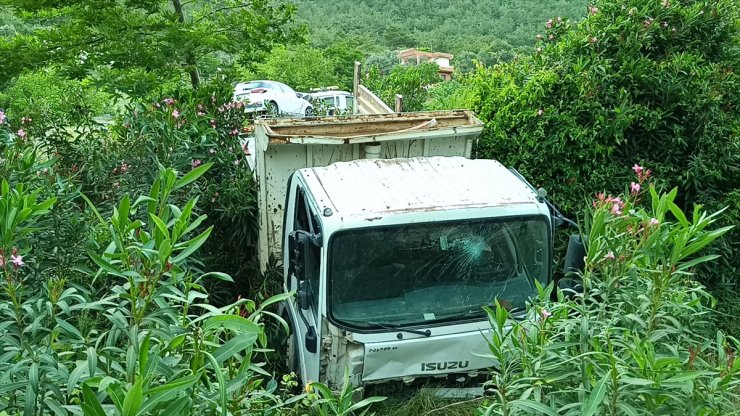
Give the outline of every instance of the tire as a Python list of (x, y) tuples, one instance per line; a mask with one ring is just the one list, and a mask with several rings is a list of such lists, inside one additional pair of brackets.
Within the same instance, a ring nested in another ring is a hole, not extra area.
[(314, 112), (312, 107), (307, 107), (305, 111), (305, 117), (312, 117), (314, 116)]

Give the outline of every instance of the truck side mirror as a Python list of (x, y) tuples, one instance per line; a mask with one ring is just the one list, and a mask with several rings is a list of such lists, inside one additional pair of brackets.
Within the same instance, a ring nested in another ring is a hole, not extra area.
[(580, 235), (571, 235), (569, 241), (564, 264), (564, 277), (558, 283), (559, 289), (568, 289), (575, 292), (582, 292), (580, 273), (585, 269), (585, 261), (586, 251), (585, 242)]

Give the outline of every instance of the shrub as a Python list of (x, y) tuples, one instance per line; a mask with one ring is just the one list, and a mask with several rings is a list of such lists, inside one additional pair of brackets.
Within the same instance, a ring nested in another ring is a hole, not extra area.
[[(660, 196), (651, 185), (648, 191), (636, 191), (617, 198), (600, 195), (587, 221), (586, 234), (588, 238), (586, 266), (582, 276), (583, 294), (557, 292), (557, 302), (549, 300), (553, 287), (540, 288), (540, 297), (528, 306), (525, 319), (520, 320), (500, 305), (488, 311), (493, 330), (489, 348), (496, 367), (492, 382), (496, 387), (494, 398), (480, 410), (485, 414), (521, 415), (525, 414), (578, 415), (613, 414), (662, 414), (725, 415), (735, 412), (738, 397), (740, 361), (735, 359), (740, 343), (720, 331), (712, 334), (707, 324), (711, 317), (711, 298), (703, 286), (692, 279), (692, 269), (712, 259), (713, 255), (697, 257), (703, 248), (727, 232), (728, 228), (714, 228), (719, 213), (709, 215), (699, 208), (686, 218), (675, 203), (678, 198), (676, 189)], [(648, 198), (643, 209), (639, 206), (642, 197)]]
[[(5, 180), (0, 188), (0, 214), (5, 230), (0, 241), (0, 260), (3, 277), (3, 292), (0, 298), (0, 312), (4, 317), (0, 340), (4, 353), (0, 358), (0, 409), (28, 414), (66, 414), (70, 411), (87, 415), (116, 414), (145, 414), (235, 412), (239, 409), (277, 415), (281, 403), (275, 392), (277, 384), (264, 385), (261, 374), (266, 374), (251, 359), (256, 349), (268, 346), (262, 324), (264, 306), (283, 300), (286, 295), (270, 299), (259, 308), (251, 301), (245, 299), (221, 308), (208, 306), (204, 282), (208, 278), (231, 279), (222, 273), (199, 273), (192, 268), (190, 257), (208, 238), (212, 228), (197, 233), (198, 226), (206, 220), (204, 216), (194, 216), (197, 198), (191, 199), (181, 208), (171, 204), (171, 193), (197, 180), (212, 165), (206, 164), (180, 176), (173, 169), (162, 169), (150, 192), (133, 201), (125, 194), (108, 221), (96, 214), (109, 230), (108, 244), (101, 254), (89, 254), (100, 269), (91, 275), (92, 282), (102, 281), (102, 294), (93, 300), (63, 279), (49, 279), (40, 287), (29, 284), (25, 277), (28, 266), (38, 255), (28, 250), (32, 235), (43, 226), (39, 219), (48, 213), (55, 199), (39, 200), (40, 189), (28, 190), (21, 183), (12, 189)], [(78, 329), (75, 315), (83, 311), (95, 311), (108, 322), (84, 334)]]
[(14, 123), (20, 123), (22, 118), (32, 119), (29, 125), (47, 130), (52, 127), (60, 128), (71, 127), (89, 120), (93, 117), (101, 115), (108, 111), (110, 97), (83, 82), (67, 79), (52, 69), (35, 71), (23, 74), (9, 84), (0, 95), (0, 108), (5, 108), (7, 114)]
[[(737, 203), (733, 201), (740, 178), (740, 89), (736, 72), (740, 48), (736, 20), (738, 11), (731, 1), (664, 1), (621, 0), (595, 2), (585, 20), (575, 25), (557, 17), (547, 22), (532, 56), (489, 68), (481, 67), (467, 79), (469, 103), (487, 124), (478, 149), (484, 157), (492, 157), (518, 169), (537, 186), (544, 186), (565, 212), (576, 213), (594, 190), (617, 192), (613, 184), (620, 183), (626, 169), (636, 161), (652, 166), (661, 179), (656, 185), (660, 188), (680, 187), (683, 191), (675, 203), (685, 212), (690, 212), (695, 201), (715, 211), (731, 204), (734, 210), (721, 221), (737, 220)], [(724, 256), (725, 263), (706, 277), (711, 282), (725, 280), (740, 270), (737, 256)], [(737, 250), (738, 234), (734, 231), (717, 245), (716, 251), (728, 254)]]
[(387, 74), (381, 74), (379, 67), (371, 67), (367, 78), (362, 82), (382, 100), (394, 109), (396, 93), (403, 96), (403, 112), (422, 111), (424, 102), (428, 99), (428, 88), (437, 83), (441, 82), (438, 72), (438, 65), (431, 63), (423, 63), (418, 65), (405, 66), (397, 65)]

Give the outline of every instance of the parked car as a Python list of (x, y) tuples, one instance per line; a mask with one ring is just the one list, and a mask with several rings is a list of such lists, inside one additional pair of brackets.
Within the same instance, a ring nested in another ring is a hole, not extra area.
[(354, 110), (354, 96), (348, 92), (339, 90), (335, 87), (331, 87), (324, 90), (314, 90), (307, 96), (310, 96), (310, 100), (313, 104), (315, 113), (325, 115), (331, 115), (352, 114)]
[(313, 115), (313, 106), (310, 102), (303, 98), (303, 94), (295, 92), (291, 87), (279, 82), (263, 80), (259, 80), (236, 84), (234, 92), (234, 101), (246, 101), (245, 112), (264, 113), (270, 115), (309, 116)]

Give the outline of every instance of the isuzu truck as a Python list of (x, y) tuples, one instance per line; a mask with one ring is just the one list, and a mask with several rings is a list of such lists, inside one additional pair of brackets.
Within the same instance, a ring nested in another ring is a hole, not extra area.
[(483, 129), (482, 123), (468, 110), (403, 114), (366, 115), (298, 120), (258, 120), (249, 142), (251, 161), (259, 186), (260, 230), (259, 253), (263, 269), (274, 259), (282, 264), (284, 291), (295, 293), (282, 310), (290, 325), (289, 364), (303, 382), (320, 381), (340, 389), (347, 370), (354, 386), (393, 385), (438, 379), (459, 386), (478, 379), (492, 367), (486, 337), (491, 328), (482, 307), (498, 301), (514, 312), (524, 310), (527, 299), (537, 295), (536, 282), (546, 286), (552, 278), (553, 229), (563, 221), (544, 198), (544, 193), (528, 184), (519, 174), (496, 161), (470, 158), (474, 142)]

